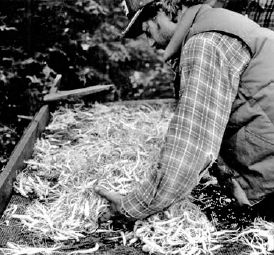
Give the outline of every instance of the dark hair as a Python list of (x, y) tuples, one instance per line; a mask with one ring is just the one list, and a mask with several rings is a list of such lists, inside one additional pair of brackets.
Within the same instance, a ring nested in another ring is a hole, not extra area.
[(154, 17), (155, 17), (161, 8), (162, 5), (161, 4), (159, 1), (155, 1), (151, 3), (146, 6), (145, 7), (142, 12), (140, 20), (145, 21)]

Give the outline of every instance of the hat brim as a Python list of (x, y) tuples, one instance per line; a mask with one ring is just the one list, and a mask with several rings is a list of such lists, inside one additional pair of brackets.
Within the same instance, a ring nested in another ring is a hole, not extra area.
[(142, 28), (143, 16), (143, 11), (145, 7), (143, 7), (135, 13), (135, 14), (131, 19), (129, 23), (122, 33), (122, 37), (127, 38), (135, 38), (143, 33)]

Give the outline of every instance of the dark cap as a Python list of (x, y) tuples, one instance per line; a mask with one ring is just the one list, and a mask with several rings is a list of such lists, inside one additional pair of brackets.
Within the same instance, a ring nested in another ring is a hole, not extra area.
[(132, 38), (139, 36), (142, 32), (142, 23), (144, 15), (144, 10), (152, 3), (157, 1), (154, 0), (123, 0), (122, 4), (124, 8), (126, 14), (130, 21), (129, 23), (123, 32), (123, 37)]

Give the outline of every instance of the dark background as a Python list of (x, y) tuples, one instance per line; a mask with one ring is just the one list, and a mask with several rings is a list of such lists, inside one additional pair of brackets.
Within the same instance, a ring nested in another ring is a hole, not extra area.
[(35, 114), (43, 104), (43, 97), (49, 90), (50, 86), (57, 74), (62, 74), (61, 90), (67, 90), (102, 84), (115, 84), (115, 89), (110, 96), (97, 98), (101, 101), (107, 101), (174, 97), (172, 84), (173, 74), (162, 62), (160, 53), (150, 49), (144, 37), (133, 40), (121, 39), (121, 32), (128, 22), (120, 6), (121, 0), (12, 0), (0, 0), (0, 171), (7, 161), (14, 147), (19, 140), (24, 130)]

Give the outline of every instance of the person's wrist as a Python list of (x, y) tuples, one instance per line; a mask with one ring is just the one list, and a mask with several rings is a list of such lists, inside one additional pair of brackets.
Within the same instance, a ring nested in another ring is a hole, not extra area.
[(134, 218), (130, 215), (129, 215), (127, 211), (121, 206), (120, 211), (121, 215), (122, 214), (127, 218)]
[(129, 214), (123, 206), (123, 200), (122, 202), (123, 197), (121, 197), (121, 198), (120, 202), (121, 200), (120, 212), (126, 219), (128, 221), (135, 221), (138, 219), (136, 219)]

